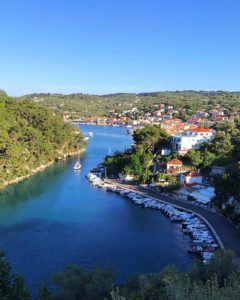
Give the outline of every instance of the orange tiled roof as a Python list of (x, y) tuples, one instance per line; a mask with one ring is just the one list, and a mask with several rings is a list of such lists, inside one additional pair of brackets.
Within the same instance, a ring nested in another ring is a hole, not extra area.
[(179, 160), (177, 159), (173, 159), (170, 161), (166, 163), (169, 165), (181, 165), (182, 167), (183, 163)]
[(192, 132), (201, 133), (211, 132), (212, 130), (209, 128), (197, 127), (199, 128), (191, 129)]

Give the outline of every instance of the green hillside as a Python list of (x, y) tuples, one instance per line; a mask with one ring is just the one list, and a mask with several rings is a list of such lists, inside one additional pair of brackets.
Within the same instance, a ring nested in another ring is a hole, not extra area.
[(95, 116), (109, 115), (113, 112), (121, 113), (122, 111), (129, 110), (135, 107), (145, 112), (154, 110), (156, 105), (163, 103), (168, 105), (172, 105), (177, 109), (187, 109), (189, 114), (193, 113), (200, 109), (208, 110), (217, 106), (220, 105), (231, 113), (234, 111), (240, 111), (240, 92), (212, 91), (177, 91), (173, 92), (161, 92), (136, 94), (124, 93), (105, 95), (101, 96), (84, 94), (73, 94), (69, 95), (55, 94), (33, 94), (21, 97), (21, 99), (29, 99), (37, 102), (43, 106), (50, 107), (58, 111), (63, 112), (75, 113), (79, 115), (88, 117)]
[(82, 134), (76, 134), (76, 130), (69, 125), (64, 124), (61, 116), (50, 110), (28, 100), (18, 101), (8, 97), (3, 91), (0, 94), (0, 187), (4, 186), (9, 182), (19, 177), (29, 175), (32, 171), (41, 166), (49, 163), (62, 154), (75, 151), (85, 146)]

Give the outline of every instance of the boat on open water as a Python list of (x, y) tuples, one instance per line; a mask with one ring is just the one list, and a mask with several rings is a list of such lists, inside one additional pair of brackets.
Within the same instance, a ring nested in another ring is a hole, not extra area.
[(75, 164), (73, 169), (76, 170), (80, 170), (81, 168), (82, 167), (80, 162), (78, 160)]

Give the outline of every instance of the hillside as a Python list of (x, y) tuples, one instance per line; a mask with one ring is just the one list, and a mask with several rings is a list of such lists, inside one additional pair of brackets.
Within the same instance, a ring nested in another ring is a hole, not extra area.
[(140, 112), (153, 111), (155, 106), (157, 106), (162, 103), (169, 105), (173, 105), (176, 109), (187, 109), (188, 114), (193, 113), (200, 109), (209, 109), (214, 108), (218, 105), (222, 106), (230, 113), (234, 111), (240, 111), (240, 92), (212, 91), (181, 91), (169, 92), (164, 92), (146, 93), (136, 94), (124, 93), (112, 94), (100, 96), (96, 95), (80, 94), (63, 95), (61, 94), (33, 94), (20, 97), (20, 99), (29, 99), (38, 103), (43, 106), (50, 107), (62, 113), (69, 113), (73, 115), (79, 116), (79, 115), (87, 117), (94, 116), (111, 115), (112, 112), (120, 113), (124, 111), (132, 109), (134, 107), (138, 108)]
[(60, 155), (64, 153), (75, 152), (86, 145), (81, 134), (76, 134), (76, 130), (69, 125), (64, 124), (61, 117), (51, 110), (42, 107), (37, 104), (27, 100), (17, 101), (8, 97), (5, 93), (1, 92), (0, 95), (0, 179), (0, 188), (15, 180), (20, 177), (30, 175), (33, 171), (50, 163)]

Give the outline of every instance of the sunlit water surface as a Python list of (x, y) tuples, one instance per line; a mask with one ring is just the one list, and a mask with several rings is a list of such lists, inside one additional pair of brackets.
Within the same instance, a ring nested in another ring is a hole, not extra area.
[(118, 282), (133, 274), (144, 272), (157, 272), (169, 264), (175, 264), (181, 269), (185, 269), (192, 259), (187, 253), (188, 238), (182, 234), (178, 226), (170, 222), (168, 218), (157, 211), (142, 208), (119, 196), (93, 187), (89, 184), (85, 177), (89, 170), (97, 165), (109, 151), (123, 150), (132, 143), (131, 137), (127, 134), (126, 129), (119, 127), (104, 127), (83, 125), (81, 130), (94, 132), (94, 138), (90, 141), (86, 152), (81, 157), (82, 168), (81, 172), (74, 172), (72, 168), (77, 158), (72, 158), (67, 161), (54, 164), (42, 172), (21, 183), (11, 186), (0, 194), (0, 248), (5, 251), (7, 258), (11, 261), (14, 271), (22, 274), (25, 278), (30, 291), (36, 291), (39, 282), (43, 280), (48, 281), (52, 274), (62, 271), (67, 264), (74, 263), (86, 268), (94, 266), (113, 266)]

